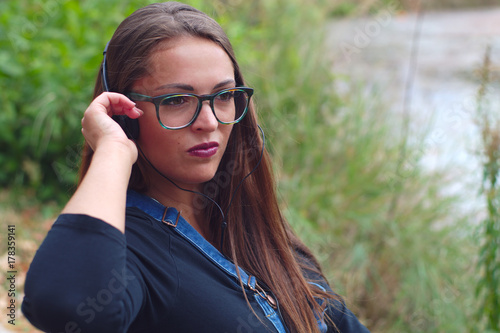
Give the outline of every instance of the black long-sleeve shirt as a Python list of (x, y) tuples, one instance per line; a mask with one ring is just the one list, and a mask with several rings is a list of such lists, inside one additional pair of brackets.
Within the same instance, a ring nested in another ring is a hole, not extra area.
[[(47, 332), (90, 332), (94, 333), (131, 332), (286, 332), (278, 311), (273, 309), (268, 302), (255, 291), (255, 279), (239, 269), (249, 286), (245, 290), (250, 307), (235, 276), (235, 266), (205, 240), (172, 208), (167, 209), (152, 199), (129, 191), (125, 234), (105, 222), (86, 215), (66, 214), (60, 215), (37, 252), (27, 275), (22, 311), (34, 326)], [(340, 332), (369, 332), (341, 302), (333, 301), (327, 310)], [(319, 324), (326, 333), (326, 324), (319, 318)], [(329, 326), (327, 332), (335, 332)], [(325, 282), (322, 287), (329, 289)]]

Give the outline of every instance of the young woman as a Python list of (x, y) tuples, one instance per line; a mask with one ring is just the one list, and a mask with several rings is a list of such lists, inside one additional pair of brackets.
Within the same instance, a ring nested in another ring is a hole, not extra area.
[(43, 242), (32, 263), (26, 281), (22, 311), (37, 328), (53, 332), (367, 332), (338, 296), (331, 291), (314, 257), (293, 233), (278, 208), (270, 162), (251, 99), (254, 90), (246, 87), (228, 38), (218, 24), (202, 12), (183, 4), (168, 2), (142, 8), (123, 21), (108, 44), (94, 91), (94, 99), (82, 118), (82, 132), (86, 141), (82, 162), (80, 184)]

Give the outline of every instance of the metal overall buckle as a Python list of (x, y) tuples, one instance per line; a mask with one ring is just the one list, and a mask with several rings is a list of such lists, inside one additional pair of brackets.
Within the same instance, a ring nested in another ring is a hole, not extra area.
[[(277, 309), (277, 304), (276, 300), (261, 287), (253, 276), (249, 276), (247, 283), (248, 287), (253, 291), (255, 292), (269, 304), (273, 309)], [(252, 280), (256, 281), (255, 282), (255, 285), (253, 285)]]
[(166, 207), (163, 214), (161, 222), (162, 222), (165, 224), (175, 228), (177, 226), (181, 213), (180, 211), (179, 213), (178, 211), (177, 216), (174, 224), (171, 220), (165, 219), (167, 214), (167, 209), (168, 211), (169, 207)]

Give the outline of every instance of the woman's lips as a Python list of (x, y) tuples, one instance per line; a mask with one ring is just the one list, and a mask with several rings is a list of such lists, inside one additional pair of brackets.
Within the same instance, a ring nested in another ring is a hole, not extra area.
[(192, 156), (206, 158), (210, 157), (216, 154), (218, 150), (219, 144), (216, 142), (207, 142), (209, 143), (204, 143), (191, 147), (187, 152)]

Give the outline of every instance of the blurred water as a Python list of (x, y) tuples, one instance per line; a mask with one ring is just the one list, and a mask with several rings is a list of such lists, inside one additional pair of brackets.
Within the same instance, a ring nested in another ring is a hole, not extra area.
[[(436, 12), (425, 12), (420, 17), (414, 13), (399, 14), (394, 8), (386, 7), (377, 16), (360, 19), (344, 19), (332, 22), (328, 28), (328, 45), (335, 62), (333, 71), (355, 81), (362, 81), (367, 88), (377, 87), (379, 95), (395, 113), (404, 114), (405, 87), (408, 82), (412, 82), (409, 112), (412, 131), (428, 131), (422, 164), (428, 168), (447, 168), (455, 178), (454, 184), (450, 190), (465, 196), (464, 209), (475, 209), (483, 206), (477, 195), (482, 174), (480, 163), (477, 153), (479, 138), (474, 122), (476, 106), (475, 98), (479, 86), (478, 69), (482, 63), (487, 45), (491, 46), (492, 73), (496, 82), (492, 84), (488, 97), (490, 112), (500, 113), (500, 92), (498, 79), (500, 72), (500, 7), (475, 10)], [(416, 62), (411, 63), (412, 46), (418, 45)], [(338, 89), (343, 90), (347, 82), (340, 80)], [(419, 33), (417, 43), (413, 43), (415, 32)], [(415, 77), (412, 81), (408, 81), (408, 75)]]

